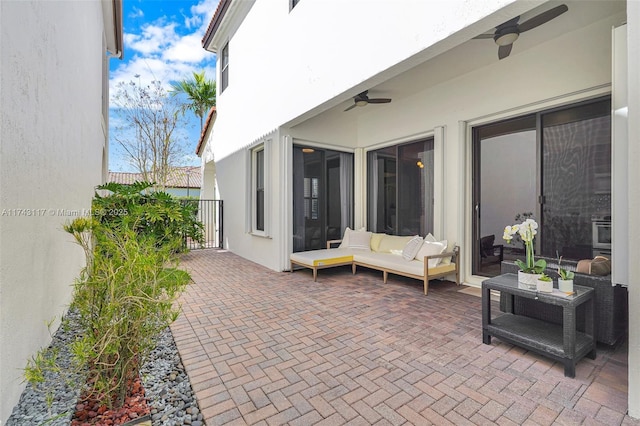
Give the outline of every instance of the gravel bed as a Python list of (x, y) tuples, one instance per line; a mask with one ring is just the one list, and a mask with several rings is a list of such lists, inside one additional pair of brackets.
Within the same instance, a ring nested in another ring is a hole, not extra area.
[[(75, 384), (84, 382), (84, 376), (80, 373), (73, 373), (72, 363), (69, 348), (79, 331), (77, 312), (70, 310), (66, 316), (66, 320), (53, 337), (52, 342), (46, 353), (50, 354), (57, 353), (57, 361), (61, 369), (60, 373), (45, 373), (45, 382), (35, 388), (29, 383), (26, 387), (6, 424), (10, 426), (26, 425), (69, 426), (80, 391)], [(188, 378), (186, 374), (169, 328), (159, 335), (156, 347), (152, 352), (141, 369), (141, 377), (151, 409), (152, 426), (168, 426), (183, 425), (202, 426), (204, 422)]]

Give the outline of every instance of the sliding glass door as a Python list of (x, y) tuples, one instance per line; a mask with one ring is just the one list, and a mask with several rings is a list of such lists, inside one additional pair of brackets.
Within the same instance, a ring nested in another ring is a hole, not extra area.
[(544, 232), (541, 242), (541, 253), (547, 256), (556, 257), (557, 252), (566, 258), (579, 259), (591, 258), (594, 254), (611, 254), (610, 242), (603, 244), (594, 241), (594, 222), (601, 221), (611, 223), (611, 132), (610, 101), (604, 101), (543, 114), (541, 118), (542, 138), (542, 218), (544, 225)]
[(293, 252), (326, 248), (326, 240), (339, 239), (347, 226), (353, 227), (353, 154), (299, 146), (293, 146), (293, 212), (294, 216), (293, 231)]
[(610, 99), (602, 99), (534, 114), (502, 122), (477, 127), (473, 129), (473, 234), (474, 238), (472, 270), (475, 275), (494, 276), (500, 273), (500, 261), (525, 257), (522, 243), (516, 238), (509, 246), (501, 239), (504, 227), (532, 217), (539, 223), (539, 232), (536, 238), (536, 254), (554, 258), (559, 255), (573, 260), (589, 258), (596, 254), (610, 254), (610, 241), (598, 241), (600, 224), (605, 223), (604, 229), (610, 229), (611, 217), (611, 180)]
[[(474, 129), (474, 223), (473, 270), (475, 275), (494, 276), (499, 274), (501, 257), (504, 253), (502, 234), (505, 226), (513, 224), (518, 220), (534, 216), (537, 208), (537, 161), (535, 116), (529, 116), (493, 124)], [(511, 251), (518, 256), (524, 253), (522, 245), (515, 242)]]

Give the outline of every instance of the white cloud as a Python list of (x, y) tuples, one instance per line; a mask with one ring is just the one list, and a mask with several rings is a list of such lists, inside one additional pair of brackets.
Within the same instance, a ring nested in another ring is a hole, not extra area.
[[(200, 32), (203, 36), (207, 28), (219, 3), (219, 0), (202, 0), (197, 4), (191, 7), (191, 12), (194, 18), (188, 24), (185, 22), (186, 25), (190, 25), (194, 27), (197, 25), (200, 25)], [(199, 19), (194, 19), (197, 17)]]
[[(215, 55), (204, 50), (201, 41), (218, 4), (219, 0), (203, 0), (190, 7), (187, 13), (181, 10), (183, 22), (179, 22), (176, 16), (171, 17), (165, 16), (153, 22), (142, 24), (138, 30), (131, 31), (124, 34), (125, 50), (125, 60), (111, 74), (110, 86), (113, 94), (117, 82), (124, 81), (139, 80), (134, 76), (139, 75), (140, 81), (145, 84), (152, 80), (160, 80), (168, 86), (171, 81), (175, 81), (191, 77), (192, 72), (204, 69), (208, 78), (215, 79)], [(143, 15), (142, 10), (134, 7), (134, 13)]]
[(165, 50), (162, 55), (163, 59), (172, 62), (181, 62), (198, 63), (202, 61), (207, 57), (212, 57), (211, 53), (204, 50), (201, 43), (201, 36), (198, 34), (193, 34), (182, 37)]
[(173, 22), (165, 24), (161, 23), (143, 25), (141, 34), (125, 34), (125, 48), (131, 49), (144, 55), (157, 55), (177, 42), (180, 38), (176, 32), (176, 23)]
[(132, 7), (132, 12), (128, 15), (130, 19), (131, 18), (140, 18), (144, 17), (144, 15), (143, 11), (135, 6)]

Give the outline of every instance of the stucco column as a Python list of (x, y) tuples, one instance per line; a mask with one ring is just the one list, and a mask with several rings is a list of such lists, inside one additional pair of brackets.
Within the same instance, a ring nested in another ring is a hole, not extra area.
[(627, 1), (628, 49), (628, 102), (629, 172), (629, 188), (628, 192), (629, 220), (628, 227), (629, 249), (629, 349), (628, 357), (629, 373), (629, 388), (628, 399), (629, 415), (635, 418), (640, 418), (640, 309), (640, 262), (637, 261), (640, 257), (640, 194), (635, 183), (640, 182), (640, 128), (640, 99), (637, 95), (640, 91), (640, 1)]
[(354, 151), (354, 229), (359, 229), (362, 227), (368, 226), (366, 218), (366, 154), (362, 148), (356, 148)]

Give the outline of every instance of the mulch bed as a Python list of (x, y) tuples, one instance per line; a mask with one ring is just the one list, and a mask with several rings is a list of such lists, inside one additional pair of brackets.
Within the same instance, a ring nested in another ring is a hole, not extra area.
[(101, 403), (94, 397), (83, 395), (76, 406), (76, 410), (73, 418), (71, 422), (71, 426), (106, 426), (123, 425), (129, 422), (133, 423), (141, 418), (150, 414), (150, 408), (140, 379), (139, 378), (134, 381), (131, 394), (125, 398), (125, 402), (122, 407), (115, 409), (109, 409), (107, 405)]

